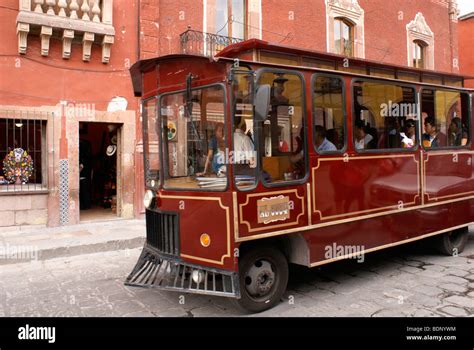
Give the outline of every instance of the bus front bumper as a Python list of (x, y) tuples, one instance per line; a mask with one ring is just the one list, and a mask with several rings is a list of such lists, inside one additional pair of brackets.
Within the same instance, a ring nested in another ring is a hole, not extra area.
[(176, 257), (168, 256), (162, 254), (148, 244), (146, 244), (135, 267), (126, 280), (125, 285), (130, 286), (146, 288), (154, 288), (162, 290), (201, 294), (235, 298), (240, 298), (239, 280), (238, 274), (230, 271), (216, 269), (187, 263)]

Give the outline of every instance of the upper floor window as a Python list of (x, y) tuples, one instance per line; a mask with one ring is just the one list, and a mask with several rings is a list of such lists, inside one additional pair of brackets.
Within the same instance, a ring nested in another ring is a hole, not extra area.
[(208, 18), (208, 32), (218, 35), (240, 39), (247, 39), (247, 13), (248, 13), (246, 0), (208, 0), (207, 5), (211, 7), (209, 8), (210, 18)]
[(426, 56), (426, 47), (427, 45), (423, 42), (417, 40), (412, 43), (413, 51), (413, 67), (418, 68), (424, 69), (425, 68)]
[(408, 49), (408, 65), (412, 67), (423, 69), (434, 69), (434, 34), (431, 30), (422, 14), (418, 13), (413, 21), (407, 25), (407, 39), (409, 44)]
[(357, 0), (348, 0), (344, 1), (336, 0), (326, 0), (327, 32), (327, 40), (328, 52), (344, 55), (351, 57), (365, 58), (364, 37), (364, 11), (359, 4)]
[(338, 18), (334, 20), (334, 29), (335, 53), (351, 57), (353, 56), (354, 48), (354, 33), (353, 24), (347, 20), (342, 18)]

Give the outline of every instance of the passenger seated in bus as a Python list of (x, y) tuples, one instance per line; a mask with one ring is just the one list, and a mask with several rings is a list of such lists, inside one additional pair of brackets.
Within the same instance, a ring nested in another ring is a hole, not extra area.
[(271, 96), (271, 104), (272, 106), (283, 105), (288, 105), (289, 103), (289, 99), (285, 96), (283, 94), (285, 90), (284, 84), (289, 80), (283, 77), (279, 77), (275, 79), (274, 78)]
[(355, 146), (357, 150), (370, 149), (376, 148), (374, 146), (374, 138), (372, 135), (368, 134), (367, 129), (365, 123), (361, 120), (357, 120), (355, 124), (355, 130), (354, 134), (355, 138)]
[[(256, 160), (254, 156), (254, 146), (252, 141), (249, 136), (245, 134), (246, 129), (246, 125), (245, 120), (241, 117), (235, 117), (234, 122), (234, 160), (234, 164), (241, 165), (239, 168), (240, 170), (244, 169), (255, 168), (256, 164)], [(246, 175), (239, 171), (238, 175)]]
[(410, 119), (406, 121), (405, 125), (404, 132), (400, 133), (402, 146), (404, 148), (413, 148), (416, 144), (416, 125), (415, 121)]
[(446, 136), (442, 133), (438, 131), (438, 127), (435, 122), (435, 118), (429, 116), (425, 118), (424, 123), (425, 132), (422, 139), (424, 147), (429, 148), (436, 148), (441, 147), (446, 145)]
[(401, 137), (401, 127), (400, 122), (398, 118), (389, 118), (388, 137), (388, 142), (387, 147), (393, 149), (395, 149), (402, 148)]
[(202, 176), (208, 173), (210, 167), (213, 173), (218, 174), (221, 169), (225, 164), (225, 151), (224, 128), (224, 123), (217, 123), (215, 129), (215, 134), (210, 138), (208, 146), (208, 154), (206, 159), (205, 166), (203, 172), (195, 174), (198, 176)]
[(368, 149), (377, 149), (378, 139), (379, 139), (379, 135), (378, 131), (376, 127), (372, 127), (370, 123), (367, 123), (366, 128), (365, 126), (366, 134), (367, 134), (373, 137), (372, 141), (369, 142)]
[(305, 175), (305, 171), (304, 138), (304, 127), (300, 127), (299, 137), (296, 137), (297, 145), (296, 151), (288, 158), (292, 164), (293, 172), (295, 174), (294, 178), (297, 179), (303, 178)]
[(449, 128), (448, 146), (463, 146), (467, 145), (468, 141), (468, 135), (464, 128), (463, 127), (462, 123), (461, 118), (457, 117), (454, 117), (451, 122)]
[(340, 138), (336, 129), (328, 129), (330, 130), (326, 130), (326, 138), (330, 141), (335, 145), (337, 149), (339, 149), (343, 148), (343, 145), (341, 145)]
[(317, 149), (318, 153), (327, 152), (337, 151), (337, 149), (335, 145), (327, 139), (327, 134), (326, 129), (322, 126), (319, 125), (315, 126), (315, 132), (314, 136), (315, 140), (315, 145)]

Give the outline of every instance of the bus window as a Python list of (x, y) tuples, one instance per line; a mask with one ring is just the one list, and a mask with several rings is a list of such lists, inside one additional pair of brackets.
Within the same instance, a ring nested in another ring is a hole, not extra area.
[(257, 160), (255, 148), (254, 117), (253, 118), (254, 82), (253, 84), (254, 75), (254, 71), (233, 71), (232, 88), (233, 118), (232, 122), (233, 126), (233, 153), (234, 183), (239, 190), (251, 189), (256, 185), (257, 173)]
[(276, 184), (300, 180), (306, 177), (306, 155), (307, 149), (306, 145), (304, 100), (303, 85), (302, 79), (299, 75), (285, 72), (276, 72), (272, 71), (261, 74), (258, 81), (259, 85), (267, 84), (271, 86), (271, 94), (269, 114), (266, 120), (259, 125), (258, 150), (261, 161), (263, 181), (268, 184)]
[(159, 156), (159, 138), (157, 120), (157, 99), (154, 97), (143, 102), (142, 112), (143, 118), (143, 126), (145, 162), (144, 167), (145, 172), (146, 186), (158, 188), (160, 184), (160, 178), (159, 173), (160, 169)]
[(166, 188), (184, 189), (223, 190), (227, 187), (226, 130), (225, 120), (224, 89), (220, 86), (209, 87), (193, 90), (191, 98), (193, 106), (191, 115), (186, 114), (186, 97), (184, 92), (169, 94), (162, 96), (160, 106), (163, 126), (164, 146), (164, 165), (167, 170), (164, 172), (165, 178), (164, 184)]
[(379, 82), (367, 81), (354, 83), (354, 143), (356, 150), (365, 150), (376, 149), (380, 150), (401, 149), (412, 149), (418, 144), (417, 137), (417, 121), (416, 123), (417, 110), (416, 97), (414, 88)]
[(313, 88), (313, 113), (314, 127), (313, 139), (316, 150), (319, 153), (338, 151), (342, 150), (345, 146), (345, 116), (344, 93), (344, 88), (343, 79), (335, 77), (318, 76), (314, 79)]
[(422, 96), (422, 104), (421, 108), (422, 112), (423, 130), (423, 144), (425, 148), (449, 148), (466, 146), (470, 142), (469, 111), (469, 95), (467, 94), (454, 91), (427, 89), (423, 89)]

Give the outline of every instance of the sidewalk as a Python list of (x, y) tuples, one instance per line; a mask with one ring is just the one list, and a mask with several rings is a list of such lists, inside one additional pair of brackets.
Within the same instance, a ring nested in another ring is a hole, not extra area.
[(30, 260), (41, 260), (92, 253), (137, 248), (143, 246), (146, 234), (145, 220), (115, 220), (109, 221), (79, 224), (72, 226), (49, 228), (41, 228), (35, 227), (18, 230), (0, 230), (0, 265), (13, 264)]

